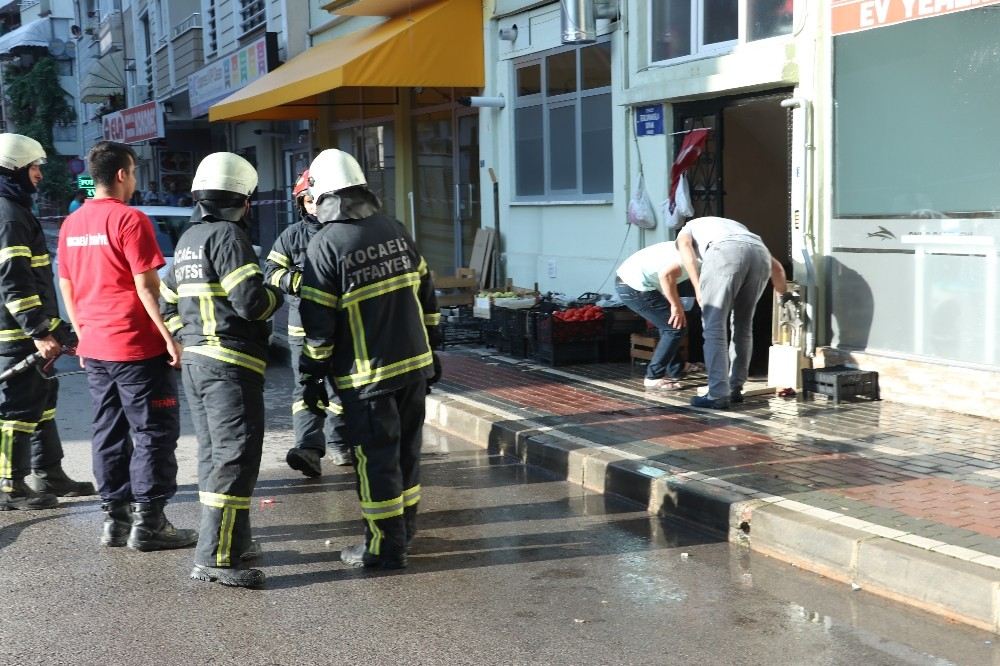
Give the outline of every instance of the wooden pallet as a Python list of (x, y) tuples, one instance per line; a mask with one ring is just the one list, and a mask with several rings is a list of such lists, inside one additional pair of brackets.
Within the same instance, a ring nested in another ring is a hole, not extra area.
[[(633, 364), (637, 361), (647, 361), (651, 360), (653, 352), (659, 339), (654, 337), (636, 333), (630, 334), (630, 359)], [(688, 358), (688, 339), (686, 333), (682, 339), (679, 351), (681, 358)]]

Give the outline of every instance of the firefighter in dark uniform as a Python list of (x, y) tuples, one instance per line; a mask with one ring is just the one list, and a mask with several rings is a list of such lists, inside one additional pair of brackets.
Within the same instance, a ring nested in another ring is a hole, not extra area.
[(329, 451), (332, 462), (336, 465), (350, 465), (353, 461), (351, 451), (345, 440), (341, 405), (332, 400), (326, 414), (317, 414), (306, 408), (302, 398), (302, 386), (299, 382), (298, 366), (304, 343), (304, 333), (299, 312), (299, 293), (307, 246), (310, 240), (323, 226), (315, 216), (315, 205), (308, 189), (309, 170), (305, 170), (299, 177), (293, 189), (293, 198), (301, 220), (286, 229), (276, 240), (265, 261), (264, 273), (267, 283), (279, 288), (287, 295), (288, 309), (288, 339), (295, 382), (293, 389), (292, 413), (296, 445), (287, 452), (286, 461), (291, 468), (299, 471), (308, 477), (319, 477), (321, 473), (320, 459)]
[(380, 200), (367, 188), (366, 179), (354, 157), (331, 148), (319, 154), (309, 168), (319, 221), (328, 222), (309, 244), (301, 289), (301, 315), (307, 338), (299, 369), (307, 406), (319, 412), (327, 396), (325, 382), (331, 382), (342, 403), (349, 441), (355, 446), (355, 468), (366, 542), (341, 550), (341, 560), (353, 566), (389, 569), (405, 568), (408, 546), (416, 531), (417, 506), (420, 500), (419, 463), (427, 386), (436, 379), (433, 349), (440, 317), (428, 268), (402, 224), (380, 212)]
[[(59, 319), (51, 264), (42, 228), (31, 212), (31, 197), (42, 178), (40, 167), (47, 155), (36, 140), (22, 135), (6, 133), (0, 135), (0, 294), (4, 307), (0, 309), (0, 373), (39, 350), (47, 359), (55, 359), (65, 347), (74, 347), (77, 339), (70, 327)], [(54, 421), (58, 384), (56, 379), (47, 379), (33, 369), (14, 376), (0, 385), (0, 510), (53, 508), (57, 505), (56, 495), (88, 495), (96, 493), (91, 483), (73, 481), (61, 470), (62, 446)], [(30, 468), (35, 474), (25, 482)]]
[(261, 570), (242, 567), (242, 561), (255, 554), (256, 546), (251, 539), (249, 508), (261, 461), (265, 414), (263, 391), (268, 331), (266, 322), (284, 300), (278, 288), (267, 285), (244, 224), (249, 207), (249, 197), (257, 185), (257, 173), (250, 163), (238, 155), (223, 152), (209, 155), (200, 164), (193, 179), (194, 223), (177, 242), (173, 267), (161, 286), (161, 306), (166, 324), (183, 345), (182, 370), (184, 386), (199, 445), (199, 496), (202, 507), (202, 520), (191, 578), (233, 586), (258, 587), (265, 581)]

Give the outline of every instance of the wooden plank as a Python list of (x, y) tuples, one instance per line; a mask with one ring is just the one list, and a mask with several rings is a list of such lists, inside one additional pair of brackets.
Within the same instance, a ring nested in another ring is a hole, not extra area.
[(482, 286), (482, 280), (485, 275), (484, 265), (487, 249), (493, 231), (483, 228), (479, 228), (476, 233), (472, 251), (469, 262), (469, 268), (475, 270), (480, 277), (480, 286)]
[(483, 266), (480, 281), (480, 289), (488, 289), (495, 283), (495, 277), (493, 274), (493, 270), (495, 262), (493, 260), (496, 243), (496, 235), (492, 230), (488, 230), (489, 232), (488, 241), (483, 260)]
[(475, 298), (475, 293), (458, 292), (460, 293), (437, 295), (437, 302), (439, 307), (449, 307), (461, 305), (472, 305)]

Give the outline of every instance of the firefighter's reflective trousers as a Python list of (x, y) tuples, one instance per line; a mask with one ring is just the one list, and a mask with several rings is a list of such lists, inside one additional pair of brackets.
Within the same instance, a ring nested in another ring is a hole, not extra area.
[(302, 399), (303, 387), (299, 382), (299, 361), (304, 347), (304, 338), (290, 335), (288, 339), (291, 356), (291, 365), (294, 375), (294, 383), (292, 399), (292, 414), (296, 448), (306, 448), (316, 450), (320, 456), (325, 455), (327, 448), (335, 449), (346, 453), (349, 447), (346, 441), (346, 428), (342, 416), (342, 407), (331, 390), (330, 403), (325, 416), (320, 416), (307, 409)]
[(249, 513), (251, 497), (257, 480), (261, 458), (265, 418), (263, 391), (264, 375), (238, 366), (198, 358), (197, 362), (185, 361), (183, 365), (183, 381), (198, 442), (199, 499), (202, 505), (202, 516), (195, 560), (197, 564), (218, 567), (232, 567), (239, 563), (239, 554), (247, 551), (251, 544)]
[[(59, 381), (45, 379), (33, 368), (0, 384), (0, 480), (23, 479), (31, 470), (58, 464), (64, 455), (54, 420)], [(22, 360), (24, 356), (0, 356), (0, 373)]]
[(369, 553), (391, 557), (403, 554), (416, 531), (417, 506), (420, 500), (419, 465), (425, 409), (426, 381), (418, 377), (415, 381), (394, 392), (368, 399), (344, 404), (344, 414), (349, 438), (355, 445), (357, 487), (366, 536), (366, 546)]

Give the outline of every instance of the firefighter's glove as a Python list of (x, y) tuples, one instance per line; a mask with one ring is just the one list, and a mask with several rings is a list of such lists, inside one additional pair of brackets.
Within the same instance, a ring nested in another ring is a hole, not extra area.
[(329, 402), (326, 381), (321, 377), (307, 376), (303, 376), (301, 382), (303, 387), (302, 398), (307, 410), (316, 415), (321, 416), (325, 415)]
[(796, 306), (800, 305), (800, 298), (795, 292), (790, 291), (783, 293), (780, 297), (780, 301), (781, 305), (787, 305), (789, 302)]
[(55, 328), (50, 332), (56, 341), (63, 347), (64, 353), (74, 354), (79, 342), (78, 337), (70, 325), (60, 320)]

